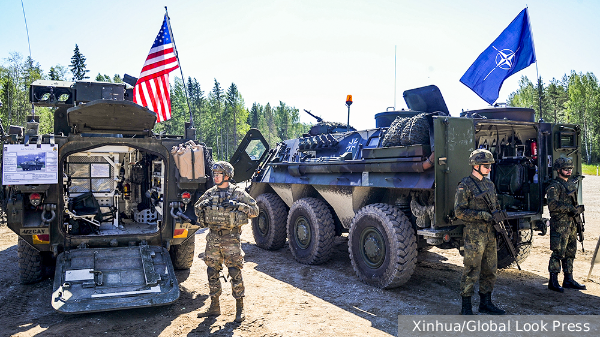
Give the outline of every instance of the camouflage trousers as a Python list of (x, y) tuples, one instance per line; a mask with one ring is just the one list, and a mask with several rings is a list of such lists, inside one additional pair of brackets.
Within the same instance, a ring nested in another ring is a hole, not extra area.
[(573, 263), (576, 255), (577, 247), (577, 231), (576, 226), (571, 222), (554, 224), (551, 219), (550, 234), (550, 248), (552, 252), (549, 262), (548, 269), (550, 273), (560, 273), (562, 264), (562, 269), (564, 273), (573, 273)]
[(226, 234), (221, 236), (211, 230), (207, 236), (207, 241), (204, 260), (208, 268), (207, 270), (210, 292), (210, 296), (219, 296), (221, 293), (221, 283), (219, 279), (219, 274), (222, 269), (223, 262), (228, 268), (228, 273), (231, 278), (232, 290), (232, 294), (234, 298), (243, 298), (245, 290), (241, 273), (244, 260), (244, 253), (241, 247), (240, 234)]
[(468, 297), (473, 296), (474, 292), (474, 286), (479, 280), (479, 293), (485, 294), (492, 291), (496, 280), (497, 264), (497, 251), (495, 231), (492, 225), (487, 223), (468, 223), (465, 227), (463, 232), (464, 246), (464, 269), (461, 280), (461, 297)]

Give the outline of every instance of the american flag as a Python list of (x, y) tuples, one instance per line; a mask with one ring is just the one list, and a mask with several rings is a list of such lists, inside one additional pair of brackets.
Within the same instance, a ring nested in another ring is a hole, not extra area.
[(171, 118), (171, 109), (169, 87), (169, 73), (179, 67), (168, 25), (168, 17), (165, 15), (164, 21), (158, 34), (151, 48), (133, 92), (134, 96), (133, 101), (157, 113), (157, 122), (161, 122)]

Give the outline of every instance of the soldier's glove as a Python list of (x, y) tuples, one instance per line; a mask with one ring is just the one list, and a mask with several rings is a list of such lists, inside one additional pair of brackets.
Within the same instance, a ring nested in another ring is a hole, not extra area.
[(584, 205), (579, 205), (576, 207), (576, 211), (575, 215), (579, 215), (585, 212), (585, 208)]
[(198, 208), (204, 208), (210, 205), (211, 204), (211, 200), (210, 199), (206, 199), (201, 202), (196, 204), (195, 207)]
[(494, 218), (492, 214), (488, 212), (484, 211), (481, 211), (481, 215), (482, 215), (484, 221), (489, 222), (495, 221), (494, 220)]
[(507, 216), (505, 211), (501, 210), (497, 210), (492, 213), (493, 220), (496, 222), (501, 222), (505, 220), (506, 220)]
[(229, 207), (231, 208), (245, 213), (245, 211), (248, 207), (249, 206), (243, 203), (232, 200), (229, 200)]
[(537, 221), (536, 224), (536, 230), (540, 231), (541, 232), (537, 234), (540, 236), (544, 236), (548, 233), (547, 232), (549, 221), (548, 219), (544, 219), (541, 221)]

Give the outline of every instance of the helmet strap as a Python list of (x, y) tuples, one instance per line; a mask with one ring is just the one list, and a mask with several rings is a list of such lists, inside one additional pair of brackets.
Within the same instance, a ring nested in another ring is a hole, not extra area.
[(223, 175), (223, 178), (220, 184), (217, 184), (217, 187), (221, 187), (222, 185), (230, 183), (230, 180), (229, 179), (225, 179), (225, 178), (230, 176), (224, 175)]
[[(487, 175), (484, 175), (481, 171), (481, 164), (479, 165), (475, 165), (473, 166), (473, 170), (478, 173), (481, 177), (482, 178), (483, 178)], [(477, 169), (475, 169), (475, 166), (479, 166), (479, 168)]]

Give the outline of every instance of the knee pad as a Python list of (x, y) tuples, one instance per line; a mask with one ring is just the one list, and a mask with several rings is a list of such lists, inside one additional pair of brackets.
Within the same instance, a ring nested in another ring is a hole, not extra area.
[(208, 279), (211, 280), (218, 280), (219, 276), (219, 270), (216, 269), (211, 267), (208, 267), (207, 269)]
[(241, 270), (240, 268), (234, 267), (229, 267), (228, 269), (229, 275), (233, 281), (238, 281), (242, 279)]

